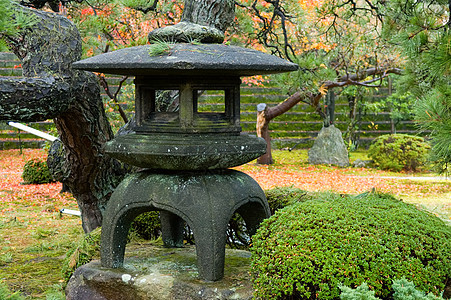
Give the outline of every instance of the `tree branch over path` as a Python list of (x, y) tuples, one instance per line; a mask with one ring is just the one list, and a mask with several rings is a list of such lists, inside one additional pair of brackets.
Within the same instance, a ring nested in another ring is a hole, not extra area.
[[(382, 68), (369, 68), (358, 73), (340, 77), (337, 81), (325, 81), (322, 86), (323, 91), (316, 93), (298, 91), (274, 107), (267, 107), (266, 104), (260, 104), (257, 108), (257, 123), (256, 128), (257, 132), (257, 136), (264, 138), (267, 143), (267, 153), (257, 159), (257, 162), (263, 164), (273, 164), (270, 148), (269, 124), (271, 120), (285, 113), (301, 101), (313, 107), (318, 114), (324, 119), (326, 116), (320, 101), (326, 91), (330, 90), (337, 87), (342, 87), (352, 85), (369, 86), (369, 84), (381, 80), (391, 74), (401, 75), (402, 70), (397, 68), (390, 68), (386, 69)], [(377, 75), (380, 77), (367, 80), (363, 80), (369, 77)]]

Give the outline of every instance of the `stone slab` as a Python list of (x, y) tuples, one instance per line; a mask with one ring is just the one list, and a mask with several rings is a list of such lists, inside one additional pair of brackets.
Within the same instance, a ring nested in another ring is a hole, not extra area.
[(117, 137), (106, 144), (105, 151), (111, 156), (128, 164), (144, 168), (174, 170), (200, 170), (229, 168), (241, 165), (253, 160), (262, 155), (266, 152), (266, 142), (261, 138), (245, 134), (235, 136), (231, 135), (198, 135), (154, 134), (130, 134)]

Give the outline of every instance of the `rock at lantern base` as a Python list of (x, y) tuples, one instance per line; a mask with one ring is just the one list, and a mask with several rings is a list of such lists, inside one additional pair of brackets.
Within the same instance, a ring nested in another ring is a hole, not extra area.
[(146, 299), (161, 300), (210, 300), (217, 299), (224, 300), (228, 299), (247, 300), (252, 299), (252, 286), (249, 279), (250, 253), (246, 251), (226, 249), (226, 262), (224, 279), (213, 282), (207, 282), (198, 279), (198, 271), (196, 265), (196, 254), (194, 245), (183, 248), (165, 248), (161, 246), (153, 246), (145, 245), (145, 254), (142, 253), (143, 248), (134, 249), (128, 254), (124, 264), (124, 268), (116, 269), (102, 268), (99, 261), (93, 261), (77, 269), (71, 278), (66, 289), (66, 300), (142, 300)]
[(317, 137), (312, 148), (308, 152), (308, 162), (311, 164), (329, 164), (336, 165), (341, 167), (345, 167), (349, 166), (349, 161), (348, 152), (345, 145), (342, 136), (342, 132), (334, 126), (332, 125), (328, 127), (323, 127)]

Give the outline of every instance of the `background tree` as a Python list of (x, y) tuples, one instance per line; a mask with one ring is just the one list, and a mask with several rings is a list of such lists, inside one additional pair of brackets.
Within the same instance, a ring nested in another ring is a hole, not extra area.
[(396, 45), (407, 55), (406, 73), (396, 88), (400, 91), (407, 91), (416, 98), (414, 110), (420, 128), (431, 132), (430, 136), (432, 144), (433, 158), (439, 171), (447, 171), (451, 158), (451, 48), (451, 1), (441, 0), (443, 1), (423, 1), (419, 2), (411, 1), (403, 5), (397, 1), (380, 9), (385, 15), (386, 21), (385, 33), (391, 37)]
[(258, 108), (257, 121), (257, 134), (267, 140), (268, 148), (267, 154), (259, 158), (257, 162), (267, 164), (272, 162), (269, 132), (269, 123), (276, 117), (286, 112), (300, 102), (305, 103), (314, 108), (324, 121), (325, 126), (333, 125), (334, 119), (329, 117), (334, 113), (330, 106), (322, 102), (323, 97), (332, 89), (338, 94), (346, 86), (378, 87), (382, 85), (382, 80), (392, 73), (400, 74), (400, 56), (380, 37), (381, 21), (376, 15), (362, 15), (346, 9), (333, 10), (333, 5), (328, 1), (311, 0), (295, 1), (242, 1), (239, 6), (253, 15), (252, 22), (253, 34), (249, 35), (248, 44), (260, 43), (270, 52), (300, 64), (300, 72), (281, 75), (277, 77), (278, 84), (286, 87), (286, 91), (290, 96), (284, 101), (273, 107), (262, 105)]
[(395, 82), (395, 88), (402, 97), (413, 97), (416, 101), (411, 109), (415, 114), (420, 128), (431, 132), (430, 137), (432, 142), (433, 158), (437, 164), (442, 170), (446, 170), (447, 166), (451, 160), (451, 59), (451, 0), (432, 0), (420, 1), (406, 0), (384, 1), (380, 0), (348, 1), (330, 0), (328, 6), (330, 11), (333, 15), (338, 11), (345, 10), (354, 15), (365, 18), (372, 17), (378, 19), (382, 24), (380, 32), (392, 49), (402, 55), (405, 59), (403, 76)]
[(258, 42), (273, 54), (286, 58), (299, 64), (300, 71), (277, 76), (279, 85), (286, 87), (286, 91), (290, 96), (283, 102), (273, 107), (259, 106), (257, 118), (257, 134), (267, 140), (268, 150), (266, 154), (258, 159), (258, 163), (273, 163), (270, 151), (269, 124), (272, 119), (286, 112), (300, 102), (311, 105), (324, 121), (325, 126), (333, 124), (334, 120), (330, 118), (330, 107), (322, 103), (323, 96), (333, 89), (338, 94), (345, 86), (379, 87), (384, 79), (391, 73), (399, 73), (400, 55), (380, 37), (381, 21), (376, 15), (364, 15), (351, 10), (341, 9), (334, 10), (335, 6), (328, 1), (248, 1), (242, 0), (239, 6), (250, 15), (252, 21), (244, 22), (244, 29), (251, 30), (246, 43), (253, 46)]

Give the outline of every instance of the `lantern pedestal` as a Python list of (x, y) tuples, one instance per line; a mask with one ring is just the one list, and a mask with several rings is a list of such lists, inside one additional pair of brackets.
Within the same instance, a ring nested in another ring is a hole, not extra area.
[(102, 230), (101, 241), (101, 258), (102, 266), (113, 268), (119, 268), (123, 265), (126, 242), (130, 225), (137, 215), (149, 211), (158, 210), (163, 212), (162, 224), (163, 240), (167, 246), (183, 246), (183, 225), (185, 221), (192, 230), (196, 246), (199, 276), (205, 280), (214, 281), (223, 278), (227, 225), (233, 214), (237, 212), (243, 217), (250, 235), (254, 234), (259, 223), (270, 215), (269, 207), (264, 193), (257, 183), (249, 176), (241, 172), (227, 169), (201, 172), (142, 171), (128, 176), (117, 188), (111, 197), (105, 212)]
[(67, 284), (66, 300), (106, 299), (111, 300), (154, 300), (187, 299), (218, 300), (252, 300), (253, 290), (249, 274), (250, 268), (250, 252), (236, 249), (226, 249), (226, 264), (224, 270), (224, 276), (222, 280), (212, 282), (199, 279), (199, 275), (196, 263), (196, 247), (190, 245), (183, 248), (166, 248), (160, 243), (154, 241), (133, 243), (127, 246), (127, 254), (123, 268), (104, 268), (99, 261), (95, 260), (78, 268)]

